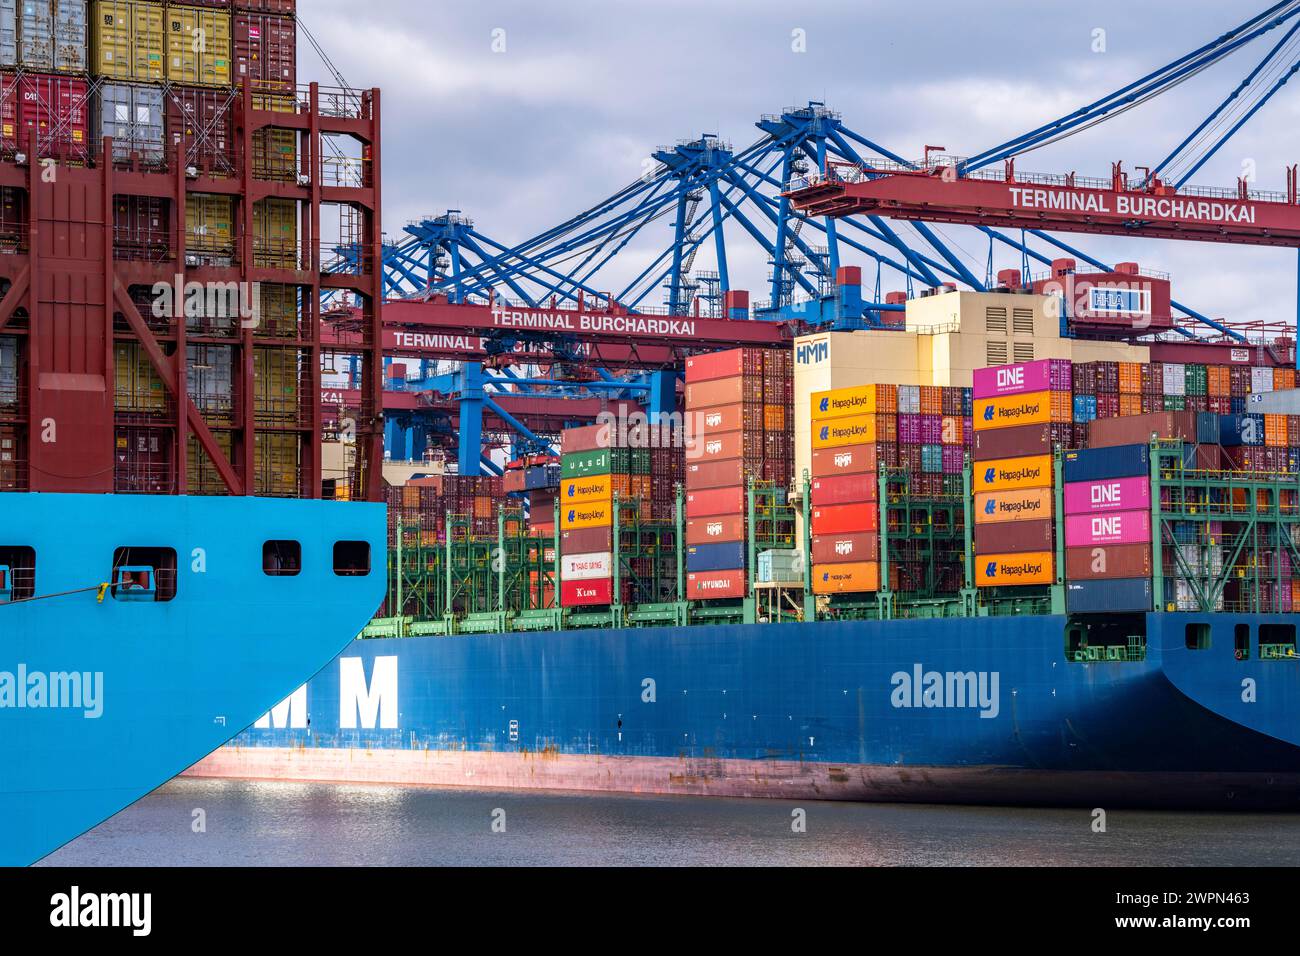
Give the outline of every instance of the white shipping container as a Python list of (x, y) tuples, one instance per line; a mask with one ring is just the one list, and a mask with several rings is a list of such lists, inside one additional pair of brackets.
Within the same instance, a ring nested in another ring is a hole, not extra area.
[(1184, 395), (1186, 391), (1186, 366), (1182, 364), (1168, 363), (1163, 366), (1163, 390), (1166, 395)]
[[(1192, 587), (1188, 582), (1180, 580), (1176, 582), (1175, 593), (1175, 602), (1178, 610), (1197, 612), (1201, 610), (1201, 606)], [(1213, 610), (1221, 612), (1224, 608), (1224, 598), (1221, 593), (1215, 603)]]
[(577, 555), (564, 555), (561, 559), (561, 580), (566, 581), (575, 581), (609, 579), (613, 576), (613, 565), (612, 552), (597, 552)]
[(898, 387), (898, 414), (921, 414), (920, 390), (919, 386), (910, 386), (904, 385)]
[(1272, 368), (1252, 368), (1251, 373), (1251, 393), (1255, 394), (1269, 392), (1273, 391), (1274, 372)]

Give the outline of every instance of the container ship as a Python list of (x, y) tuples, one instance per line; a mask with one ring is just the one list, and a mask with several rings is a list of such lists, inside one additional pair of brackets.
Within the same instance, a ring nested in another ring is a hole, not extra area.
[[(297, 83), (293, 0), (168, 4), (139, 0), (37, 0), (0, 6), (0, 474), (0, 864), (29, 864), (113, 814), (220, 745), (330, 661), (358, 633), (382, 601), (386, 541), (380, 462), (379, 94)], [(358, 317), (351, 354), (364, 397), (351, 423), (323, 422), (319, 396), (322, 368), (332, 362), (319, 333), (320, 304), (345, 296)], [(321, 436), (337, 431), (354, 438), (355, 460), (347, 475), (328, 476)]]
[[(805, 335), (778, 346), (698, 354), (686, 360), (677, 412), (646, 424), (615, 417), (562, 432), (558, 455), (518, 456), (499, 477), (431, 473), (388, 488), (389, 586), (382, 613), (336, 661), (188, 773), (201, 776), (810, 799), (1259, 808), (1300, 806), (1300, 665), (1295, 648), (1300, 582), (1300, 421), (1293, 340), (1169, 342), (1169, 280), (1126, 263), (1103, 275), (1061, 259), (1042, 278), (1004, 272), (992, 292), (929, 288), (879, 328)], [(844, 266), (841, 284), (862, 281)]]

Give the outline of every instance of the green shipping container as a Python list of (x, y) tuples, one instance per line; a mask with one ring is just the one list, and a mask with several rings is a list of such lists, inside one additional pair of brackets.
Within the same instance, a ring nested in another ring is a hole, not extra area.
[(568, 479), (616, 473), (626, 473), (627, 449), (601, 449), (596, 450), (565, 454), (561, 458), (561, 479)]
[(1178, 395), (1164, 395), (1164, 411), (1184, 411), (1186, 408), (1186, 397)]

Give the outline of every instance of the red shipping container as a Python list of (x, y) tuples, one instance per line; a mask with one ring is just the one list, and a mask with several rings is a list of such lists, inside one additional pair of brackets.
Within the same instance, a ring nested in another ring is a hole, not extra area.
[(611, 604), (613, 589), (612, 578), (578, 581), (561, 581), (561, 606), (566, 607), (595, 606)]
[(240, 83), (245, 76), (252, 80), (254, 89), (294, 92), (296, 88), (296, 25), (294, 17), (241, 13), (234, 17), (235, 82)]
[(878, 501), (878, 482), (875, 472), (859, 475), (846, 475), (828, 478), (814, 478), (811, 483), (811, 505), (818, 506), (863, 503), (873, 503)]
[(731, 598), (741, 598), (745, 596), (747, 588), (746, 573), (743, 569), (709, 572), (691, 572), (687, 574), (686, 599), (697, 600)]
[[(117, 258), (161, 261), (170, 251), (170, 219), (167, 214), (165, 201), (157, 197), (119, 195), (114, 198), (114, 251)], [(149, 293), (151, 302), (153, 297), (151, 287)], [(146, 318), (150, 317), (150, 311), (145, 311)]]
[(561, 449), (564, 454), (596, 450), (609, 447), (609, 440), (613, 431), (609, 425), (597, 424), (595, 425), (565, 429), (561, 436)]
[(879, 533), (859, 532), (833, 535), (817, 535), (812, 538), (811, 549), (812, 563), (816, 565), (879, 561)]
[(735, 403), (730, 405), (718, 406), (689, 412), (692, 429), (690, 434), (693, 441), (702, 437), (711, 437), (719, 434), (742, 430), (761, 431), (763, 423), (763, 406), (753, 403)]
[(746, 511), (746, 497), (744, 488), (724, 488), (700, 491), (688, 491), (686, 495), (685, 510), (687, 518), (708, 517), (718, 515), (744, 515)]
[[(296, 11), (296, 0), (235, 0), (235, 11), (240, 12), (260, 12), (286, 16), (293, 16)], [(191, 5), (221, 7), (229, 7), (229, 0), (186, 0)]]
[(724, 461), (689, 462), (686, 469), (685, 481), (687, 488), (695, 490), (728, 487), (741, 487), (745, 486), (744, 463), (743, 459), (738, 458)]
[(693, 356), (685, 361), (685, 380), (688, 384), (716, 379), (741, 376), (745, 374), (757, 374), (762, 370), (763, 350), (741, 348)]
[(746, 380), (742, 377), (735, 376), (727, 378), (691, 383), (685, 386), (685, 404), (688, 411), (719, 406), (728, 406), (744, 402), (746, 395)]
[(173, 477), (173, 433), (168, 429), (141, 427), (118, 427), (115, 438), (114, 490), (118, 493), (153, 494), (171, 494), (175, 492)]
[(811, 477), (816, 478), (868, 473), (877, 471), (878, 450), (876, 445), (856, 445), (847, 447), (813, 450), (811, 458)]
[(226, 91), (175, 85), (168, 88), (165, 102), (167, 141), (172, 151), (180, 143), (184, 164), (207, 172), (224, 175), (232, 174), (235, 166), (233, 126), (233, 99)]
[(746, 518), (742, 515), (724, 515), (689, 519), (685, 523), (686, 545), (693, 545), (740, 541), (746, 541)]
[(859, 532), (877, 532), (879, 528), (879, 507), (875, 504), (852, 504), (812, 508), (812, 535), (830, 535)]
[(1048, 519), (1037, 521), (1017, 521), (975, 524), (973, 538), (975, 554), (982, 555), (1040, 552), (1053, 551), (1055, 521)]
[(695, 447), (686, 449), (687, 464), (711, 461), (746, 458), (757, 460), (761, 458), (762, 450), (762, 434), (750, 432), (737, 431), (695, 439)]
[(1052, 426), (1044, 424), (974, 431), (973, 461), (981, 461), (1046, 454), (1053, 450)]
[(71, 77), (34, 74), (24, 74), (19, 81), (9, 74), (0, 79), (0, 148), (7, 152), (29, 150), (31, 131), (37, 133), (37, 158), (51, 157), (72, 162), (87, 162), (90, 157), (88, 88), (85, 81)]
[(1065, 549), (1066, 578), (1070, 580), (1094, 580), (1140, 578), (1149, 578), (1152, 573), (1152, 550), (1150, 544), (1129, 544), (1125, 545), (1100, 545)]
[(593, 528), (568, 529), (561, 532), (561, 554), (584, 554), (612, 550), (613, 538), (612, 527), (595, 527)]

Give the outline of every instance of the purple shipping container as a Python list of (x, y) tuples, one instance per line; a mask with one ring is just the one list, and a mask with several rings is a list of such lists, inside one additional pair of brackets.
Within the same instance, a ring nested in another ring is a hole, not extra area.
[(899, 414), (898, 419), (898, 443), (909, 445), (917, 445), (922, 443), (921, 416), (916, 414)]
[(965, 449), (955, 446), (944, 446), (942, 455), (943, 461), (943, 473), (948, 474), (961, 474), (964, 467)]
[(1137, 511), (1151, 508), (1150, 480), (1144, 477), (1127, 478), (1071, 483), (1064, 485), (1065, 514), (1070, 514)]
[(943, 443), (943, 415), (921, 415), (921, 444), (938, 445)]
[(1108, 544), (1139, 544), (1151, 541), (1151, 516), (1149, 511), (1133, 511), (1107, 514), (1087, 514), (1067, 515), (1065, 519), (1065, 542), (1067, 547), (1083, 547)]

